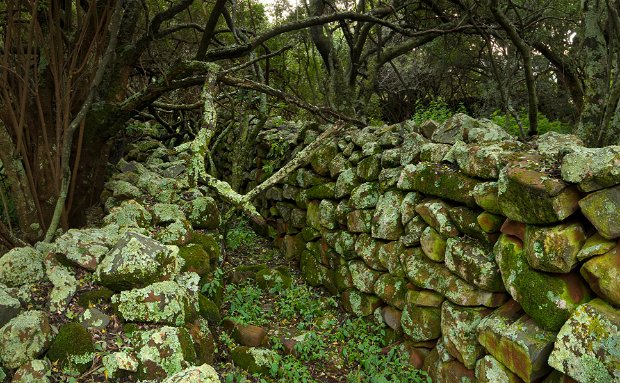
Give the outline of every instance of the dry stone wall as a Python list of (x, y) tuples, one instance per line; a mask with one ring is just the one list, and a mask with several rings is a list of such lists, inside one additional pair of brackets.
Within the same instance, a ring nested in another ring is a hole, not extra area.
[[(413, 362), (426, 370), (435, 382), (571, 382), (620, 382), (620, 152), (620, 147), (588, 149), (574, 136), (549, 133), (523, 144), (492, 123), (458, 114), (440, 126), (430, 121), (418, 126), (405, 124), (350, 130), (344, 136), (326, 143), (305, 167), (295, 172), (283, 183), (268, 191), (262, 203), (262, 213), (270, 219), (279, 234), (277, 241), (287, 255), (298, 259), (307, 282), (340, 295), (344, 308), (357, 315), (379, 320), (403, 338)], [(297, 139), (308, 143), (319, 133), (311, 129)]]

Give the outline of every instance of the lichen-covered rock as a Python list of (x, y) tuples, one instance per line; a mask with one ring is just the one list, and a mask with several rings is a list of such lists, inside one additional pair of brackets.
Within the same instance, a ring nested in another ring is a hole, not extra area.
[(78, 323), (71, 322), (61, 326), (58, 333), (52, 342), (46, 356), (53, 362), (69, 368), (74, 368), (83, 373), (91, 364), (95, 350), (93, 340), (88, 330)]
[(168, 247), (148, 237), (133, 233), (127, 233), (103, 259), (95, 271), (95, 278), (101, 285), (117, 290), (127, 289), (144, 286), (158, 280), (172, 279), (179, 272), (178, 253), (178, 247)]
[(207, 364), (203, 364), (195, 367), (190, 367), (184, 370), (174, 374), (162, 381), (162, 383), (219, 383), (221, 382), (217, 373), (211, 365)]
[(154, 224), (162, 226), (166, 224), (169, 224), (179, 220), (187, 220), (184, 213), (179, 206), (180, 205), (165, 203), (156, 203), (151, 207), (152, 211), (152, 215)]
[(181, 371), (196, 362), (196, 354), (192, 344), (191, 336), (185, 328), (164, 326), (164, 327), (146, 331), (137, 331), (132, 334), (132, 344), (139, 362), (139, 366), (137, 372), (137, 378), (144, 380), (162, 380), (169, 376)]
[(580, 271), (582, 275), (595, 293), (609, 303), (620, 307), (620, 244), (605, 254), (592, 258), (583, 264)]
[(405, 250), (405, 246), (401, 242), (397, 241), (391, 241), (382, 245), (377, 252), (378, 258), (381, 264), (391, 275), (399, 277), (404, 277), (405, 273), (400, 261), (401, 257)]
[(111, 191), (113, 197), (118, 200), (134, 199), (135, 201), (143, 197), (142, 193), (139, 188), (129, 182), (122, 180), (111, 180), (105, 184), (105, 188)]
[(442, 124), (432, 135), (432, 141), (442, 143), (453, 144), (458, 140), (469, 142), (471, 136), (472, 142), (498, 141), (513, 138), (508, 133), (499, 126), (488, 120), (483, 119), (479, 120), (473, 118), (463, 113), (457, 113)]
[(434, 143), (426, 143), (420, 147), (420, 161), (427, 162), (433, 162), (438, 163), (443, 161), (445, 156), (451, 150), (451, 145), (446, 144)]
[(407, 225), (417, 214), (415, 210), (415, 206), (421, 202), (423, 198), (421, 194), (416, 192), (408, 192), (403, 198), (400, 208), (401, 214), (401, 222), (403, 226)]
[(104, 329), (110, 322), (110, 317), (104, 313), (100, 310), (94, 307), (89, 307), (80, 314), (78, 318), (80, 324), (84, 327), (88, 329)]
[(499, 382), (506, 383), (523, 383), (523, 380), (512, 372), (491, 355), (487, 355), (476, 362), (475, 375), (479, 383), (495, 383)]
[(375, 282), (381, 274), (381, 272), (373, 270), (364, 262), (360, 260), (349, 262), (349, 269), (351, 273), (353, 284), (357, 289), (365, 293), (371, 294), (374, 293), (374, 286)]
[(420, 241), (421, 235), (428, 225), (426, 223), (419, 215), (415, 215), (405, 226), (404, 231), (404, 235), (400, 237), (400, 242), (409, 247), (417, 245)]
[(385, 169), (386, 168), (399, 167), (401, 160), (401, 148), (394, 148), (392, 149), (388, 149), (383, 151), (381, 157), (381, 167)]
[(531, 382), (545, 375), (550, 369), (547, 364), (547, 360), (555, 340), (555, 333), (542, 328), (531, 318), (523, 313), (518, 303), (514, 301), (510, 301), (482, 320), (478, 327), (478, 341), (493, 357), (526, 382)]
[(363, 209), (374, 208), (378, 201), (379, 197), (379, 193), (378, 184), (374, 182), (366, 182), (356, 187), (352, 190), (350, 200), (349, 199), (351, 208), (356, 209)]
[(589, 148), (581, 147), (564, 156), (561, 169), (563, 179), (568, 182), (573, 183), (578, 183), (579, 188), (585, 192), (589, 192), (613, 186), (620, 184), (620, 146), (609, 146), (601, 148)]
[(179, 326), (183, 324), (197, 311), (191, 304), (187, 290), (180, 286), (175, 281), (165, 281), (161, 282), (157, 282), (143, 288), (124, 291), (112, 297), (112, 303), (120, 317), (126, 321), (148, 322), (151, 323), (175, 325)]
[(296, 179), (298, 186), (304, 189), (323, 184), (327, 182), (326, 178), (320, 176), (310, 170), (303, 168), (299, 168), (296, 173)]
[(568, 318), (574, 309), (591, 298), (591, 292), (581, 277), (577, 273), (561, 274), (551, 274), (535, 270), (529, 266), (523, 248), (523, 243), (517, 238), (503, 234), (499, 239), (494, 248), (494, 253), (506, 288), (515, 301), (519, 302), (525, 312), (535, 320), (540, 326), (551, 331), (557, 331)]
[[(466, 207), (458, 206), (449, 209), (449, 215), (451, 220), (460, 232), (468, 236), (479, 240), (488, 245), (493, 245), (498, 236), (496, 235), (489, 235), (488, 229), (492, 231), (494, 227), (487, 227), (492, 225), (487, 224), (485, 229), (480, 225), (479, 220), (480, 215), (486, 213), (477, 211)], [(501, 225), (501, 223), (495, 225), (496, 231)], [(498, 217), (488, 213), (486, 214), (492, 217)]]
[(602, 237), (597, 231), (594, 234), (587, 238), (585, 242), (579, 251), (576, 258), (580, 261), (590, 258), (597, 255), (601, 255), (606, 253), (616, 247), (617, 242), (613, 240), (609, 240)]
[(205, 319), (200, 317), (192, 322), (186, 324), (185, 327), (189, 333), (192, 339), (192, 344), (196, 353), (196, 363), (213, 363), (215, 351), (215, 344), (213, 335), (209, 327), (209, 322)]
[(46, 314), (41, 311), (31, 310), (23, 313), (12, 319), (0, 329), (0, 364), (9, 369), (14, 369), (39, 356), (47, 349), (53, 339), (52, 330)]
[(404, 135), (403, 139), (404, 139), (401, 149), (401, 165), (405, 166), (406, 165), (418, 162), (419, 160), (420, 149), (425, 143), (429, 142), (425, 137), (420, 134), (413, 132), (409, 132)]
[(484, 209), (486, 211), (496, 214), (502, 214), (499, 204), (498, 197), (498, 182), (484, 182), (476, 185), (472, 191), (472, 195), (477, 205)]
[(380, 258), (378, 253), (383, 244), (382, 242), (376, 240), (366, 233), (361, 233), (357, 238), (355, 245), (355, 253), (359, 255), (365, 263), (367, 265), (373, 269), (381, 271), (387, 270), (381, 262)]
[(443, 383), (455, 382), (464, 383), (474, 383), (476, 378), (474, 370), (467, 369), (464, 365), (450, 356), (446, 351), (441, 339), (437, 344), (437, 345), (428, 355), (424, 360), (423, 369), (428, 375), (432, 382)]
[(211, 268), (210, 257), (206, 250), (200, 244), (191, 243), (187, 245), (179, 248), (178, 256), (183, 260), (183, 265), (181, 269), (182, 272), (194, 272), (201, 276), (207, 275), (210, 271)]
[(329, 174), (331, 178), (335, 178), (348, 169), (352, 168), (352, 164), (350, 163), (345, 155), (341, 153), (338, 153), (329, 164)]
[(48, 255), (45, 260), (46, 275), (48, 280), (54, 285), (49, 296), (49, 308), (51, 313), (60, 313), (65, 311), (69, 304), (78, 287), (78, 282), (73, 272), (67, 267), (60, 264), (53, 255)]
[(323, 284), (329, 278), (330, 270), (319, 262), (317, 258), (313, 252), (306, 250), (302, 252), (300, 260), (300, 266), (301, 272), (304, 277), (305, 281), (312, 286), (319, 286)]
[[(12, 380), (13, 383), (49, 383), (52, 367), (50, 362), (46, 360), (35, 359), (21, 366), (15, 373)], [(3, 380), (0, 373), (0, 382)]]
[(56, 254), (60, 255), (70, 262), (89, 271), (94, 271), (102, 257), (107, 253), (112, 246), (117, 243), (121, 236), (120, 229), (118, 225), (109, 225), (99, 229), (72, 229), (55, 240)]
[(268, 268), (261, 270), (256, 273), (255, 279), (258, 286), (264, 289), (270, 289), (275, 287), (279, 287), (285, 289), (289, 288), (292, 283), (292, 278), (287, 268), (283, 267), (278, 267), (274, 269)]
[(385, 302), (401, 310), (403, 309), (406, 303), (406, 296), (408, 288), (407, 286), (408, 282), (403, 278), (395, 277), (388, 273), (384, 273), (378, 277), (374, 284), (374, 293)]
[(524, 245), (524, 249), (528, 262), (532, 268), (543, 271), (561, 273), (569, 273), (578, 262), (577, 255), (586, 240), (585, 230), (582, 224), (578, 222), (573, 222), (547, 227), (527, 225), (525, 232)]
[(441, 317), (441, 330), (444, 344), (448, 352), (455, 358), (465, 365), (466, 368), (471, 369), (475, 367), (477, 360), (485, 354), (485, 349), (477, 342), (477, 328), (481, 320), (492, 312), (490, 309), (483, 307), (464, 307), (455, 305), (448, 301), (444, 301), (442, 306)]
[(507, 141), (490, 144), (482, 144), (477, 143), (468, 145), (458, 140), (452, 147), (448, 156), (456, 162), (461, 170), (467, 175), (474, 177), (486, 179), (497, 179), (500, 171), (512, 158), (515, 152), (520, 148), (521, 144), (516, 141)]
[(329, 245), (329, 246), (333, 248), (336, 252), (347, 260), (359, 257), (359, 255), (355, 253), (355, 244), (357, 239), (356, 235), (343, 230), (341, 230), (334, 232), (324, 232), (324, 238)]
[(230, 351), (233, 362), (236, 365), (250, 373), (265, 374), (269, 372), (272, 365), (280, 360), (280, 356), (274, 351), (268, 349), (242, 346), (238, 346)]
[(321, 226), (331, 230), (335, 229), (338, 225), (336, 221), (336, 208), (337, 206), (335, 202), (330, 200), (325, 199), (320, 202), (319, 207), (319, 221)]
[(554, 368), (568, 375), (579, 382), (620, 382), (620, 357), (618, 340), (620, 339), (620, 311), (612, 307), (600, 299), (595, 299), (578, 307), (572, 314), (568, 321), (563, 325), (559, 333), (548, 363)]
[(422, 306), (431, 307), (441, 307), (445, 299), (442, 295), (434, 291), (430, 290), (425, 290), (409, 289), (406, 294), (406, 303), (410, 305)]
[(595, 227), (600, 234), (605, 238), (610, 239), (614, 239), (620, 237), (620, 225), (617, 223), (620, 222), (620, 185), (613, 187), (597, 191), (588, 195), (578, 202), (582, 212)]
[(379, 155), (372, 155), (358, 162), (356, 172), (357, 172), (357, 176), (364, 180), (369, 181), (375, 180), (378, 178), (381, 168), (381, 160)]
[(362, 183), (362, 180), (358, 177), (356, 173), (356, 169), (350, 168), (343, 171), (338, 177), (336, 182), (334, 194), (335, 198), (339, 199), (350, 195), (353, 190)]
[(353, 284), (351, 275), (347, 265), (343, 264), (336, 267), (333, 272), (333, 281), (336, 288), (338, 292), (344, 291), (353, 287)]
[[(208, 234), (196, 231), (191, 233), (188, 244), (194, 244), (199, 245), (205, 250), (208, 255), (208, 258), (211, 264), (212, 268), (222, 261), (220, 244), (219, 242), (219, 238), (212, 234)], [(187, 270), (187, 265), (181, 271), (193, 271), (191, 270)]]
[(441, 200), (434, 199), (430, 199), (422, 202), (416, 206), (416, 212), (421, 216), (423, 220), (440, 234), (446, 238), (455, 237), (459, 235), (459, 231), (449, 217), (449, 213), (450, 205)]
[(432, 260), (436, 262), (443, 262), (445, 258), (446, 241), (433, 227), (429, 226), (421, 233), (420, 239), (420, 245), (422, 250), (427, 257)]
[(418, 287), (433, 290), (441, 294), (454, 303), (463, 306), (478, 306), (483, 305), (489, 307), (496, 307), (502, 304), (506, 299), (506, 295), (501, 293), (494, 293), (480, 290), (452, 273), (444, 266), (428, 259), (419, 248), (411, 248), (404, 253), (401, 261), (410, 280)]
[(399, 189), (418, 191), (425, 194), (448, 199), (454, 201), (459, 202), (471, 207), (475, 207), (475, 201), (472, 193), (474, 189), (480, 182), (464, 174), (450, 165), (423, 162), (416, 165), (409, 164), (402, 170), (400, 178), (397, 185)]
[(330, 173), (330, 165), (332, 161), (338, 153), (338, 148), (336, 143), (332, 140), (322, 145), (315, 151), (310, 160), (310, 164), (313, 171), (320, 175), (325, 176)]
[(402, 193), (398, 191), (388, 191), (379, 197), (376, 207), (375, 213), (372, 220), (371, 231), (374, 238), (389, 240), (398, 240), (403, 232), (403, 228), (401, 224), (400, 207), (402, 203), (403, 197)]
[(538, 146), (538, 152), (545, 155), (548, 158), (557, 159), (561, 160), (564, 155), (582, 148), (584, 144), (582, 140), (575, 135), (569, 134), (564, 134), (552, 131), (550, 131), (537, 137), (532, 140), (533, 145)]
[(374, 295), (366, 294), (355, 289), (347, 289), (341, 295), (341, 300), (344, 310), (359, 317), (372, 315), (377, 308), (381, 306), (381, 300)]
[(110, 377), (115, 378), (120, 378), (124, 374), (138, 371), (139, 363), (138, 359), (132, 354), (123, 351), (119, 351), (103, 356), (102, 361), (105, 373)]
[(192, 228), (190, 224), (187, 220), (178, 220), (169, 224), (161, 230), (157, 231), (154, 238), (164, 244), (175, 245), (183, 245), (188, 243), (191, 237), (192, 233)]
[[(484, 211), (478, 215), (476, 219), (481, 229), (485, 232), (489, 234), (494, 234), (500, 231), (501, 226), (506, 221), (505, 217)], [(497, 239), (497, 235), (492, 235), (488, 237), (494, 243)]]
[(313, 186), (311, 188), (307, 189), (305, 193), (307, 198), (311, 200), (316, 199), (316, 200), (323, 199), (335, 199), (335, 188), (336, 184), (333, 182), (327, 182), (322, 184)]
[(491, 248), (476, 240), (462, 237), (456, 238), (448, 238), (445, 253), (445, 263), (448, 269), (465, 280), (479, 288), (486, 291), (501, 292), (505, 291), (502, 279)]
[(43, 261), (43, 255), (35, 249), (31, 247), (21, 247), (12, 249), (0, 258), (0, 283), (7, 285), (9, 287), (16, 287), (31, 283), (36, 283), (42, 280), (45, 276), (45, 271)]
[(401, 323), (404, 333), (408, 335), (412, 341), (416, 342), (425, 341), (436, 339), (441, 336), (441, 308), (419, 306), (407, 304), (402, 313)]
[(320, 221), (320, 201), (310, 201), (307, 206), (306, 221), (307, 226), (317, 230), (321, 230), (322, 228)]
[(14, 289), (8, 288), (5, 284), (0, 284), (0, 327), (4, 326), (7, 323), (21, 312), (21, 304)]
[(104, 219), (104, 224), (109, 225), (114, 224), (120, 227), (127, 227), (146, 228), (150, 226), (152, 218), (152, 216), (141, 204), (134, 200), (128, 200), (122, 202), (120, 205), (111, 209), (109, 214)]
[(525, 168), (532, 163), (527, 162), (523, 165), (518, 164), (506, 166), (500, 173), (498, 184), (498, 202), (502, 214), (511, 219), (528, 224), (541, 225), (557, 223), (568, 217), (578, 209), (579, 193), (575, 186), (571, 186), (560, 179), (554, 178), (543, 172)]
[(354, 210), (348, 213), (346, 221), (348, 231), (356, 233), (370, 233), (372, 220), (374, 213), (374, 209), (366, 209), (362, 210)]

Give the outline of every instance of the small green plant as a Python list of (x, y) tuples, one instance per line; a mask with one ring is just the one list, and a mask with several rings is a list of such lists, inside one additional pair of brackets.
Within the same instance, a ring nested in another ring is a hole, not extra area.
[(223, 278), (224, 272), (222, 268), (217, 268), (212, 274), (211, 279), (204, 283), (201, 289), (202, 293), (210, 297), (214, 296), (219, 290), (222, 286), (223, 282)]
[(262, 290), (253, 284), (246, 283), (241, 285), (228, 285), (226, 289), (225, 299), (230, 305), (228, 317), (239, 323), (246, 324), (262, 325), (268, 323), (261, 306), (263, 301)]
[(456, 113), (462, 113), (466, 112), (465, 108), (461, 103), (456, 110), (452, 110), (442, 98), (430, 101), (428, 104), (423, 104), (422, 100), (417, 100), (415, 108), (416, 112), (411, 118), (416, 124), (420, 124), (427, 120), (431, 119), (438, 123), (442, 123)]
[(241, 221), (237, 226), (229, 230), (226, 235), (226, 244), (228, 248), (232, 250), (236, 250), (244, 245), (250, 245), (254, 243), (257, 236), (254, 232), (248, 225), (245, 221)]
[[(572, 129), (570, 124), (559, 121), (550, 121), (546, 116), (539, 112), (538, 115), (538, 134), (541, 135), (551, 131), (561, 133), (571, 133)], [(516, 136), (520, 134), (518, 125), (514, 117), (512, 115), (507, 117), (505, 113), (499, 110), (495, 110), (492, 114), (490, 118), (493, 122), (502, 127), (510, 133)], [(522, 108), (519, 113), (519, 119), (520, 119), (524, 129), (527, 132), (529, 125), (528, 111)]]

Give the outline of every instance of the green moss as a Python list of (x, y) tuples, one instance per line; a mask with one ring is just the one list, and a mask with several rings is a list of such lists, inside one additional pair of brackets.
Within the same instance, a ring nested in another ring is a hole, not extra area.
[(114, 293), (112, 290), (106, 287), (100, 287), (93, 290), (90, 290), (83, 293), (78, 297), (77, 302), (80, 306), (86, 308), (90, 306), (96, 306), (103, 303), (109, 303), (111, 298)]
[(200, 244), (189, 244), (179, 248), (179, 256), (185, 261), (181, 268), (181, 272), (194, 272), (201, 276), (209, 273), (210, 269), (210, 262), (209, 255)]
[(199, 301), (199, 314), (208, 321), (211, 325), (219, 325), (221, 318), (220, 311), (217, 305), (211, 300), (204, 295), (200, 293), (198, 297)]
[(189, 244), (196, 244), (201, 246), (205, 250), (208, 255), (211, 265), (211, 266), (215, 266), (221, 259), (221, 251), (220, 244), (217, 238), (213, 234), (209, 234), (198, 231), (193, 231), (189, 238)]
[(257, 272), (256, 277), (256, 281), (259, 287), (266, 289), (270, 289), (278, 286), (285, 289), (290, 287), (292, 283), (292, 278), (290, 274), (287, 270), (281, 268), (279, 269), (264, 269)]
[(126, 323), (124, 324), (123, 325), (123, 333), (124, 333), (129, 336), (135, 332), (139, 330), (139, 326), (135, 323)]
[(84, 361), (78, 361), (79, 357), (94, 353), (95, 350), (91, 334), (83, 326), (77, 323), (68, 323), (60, 327), (58, 334), (54, 339), (47, 353), (47, 357), (53, 362), (57, 362), (66, 366), (66, 363), (73, 364), (80, 372), (84, 372), (90, 364), (88, 358)]
[(312, 187), (306, 191), (306, 197), (310, 200), (331, 199), (335, 198), (335, 185), (334, 181), (329, 183), (325, 183), (318, 185)]

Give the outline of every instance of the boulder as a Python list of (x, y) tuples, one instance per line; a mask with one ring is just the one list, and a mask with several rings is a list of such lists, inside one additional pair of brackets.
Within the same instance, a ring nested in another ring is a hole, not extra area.
[(31, 310), (23, 313), (12, 319), (0, 329), (0, 364), (9, 369), (15, 369), (43, 354), (49, 346), (53, 338), (52, 331), (47, 315), (41, 311)]
[(322, 227), (332, 230), (337, 228), (338, 224), (336, 221), (336, 211), (337, 205), (333, 200), (322, 199), (319, 205), (319, 222)]
[(45, 270), (43, 262), (43, 255), (35, 249), (31, 247), (22, 247), (12, 249), (0, 257), (0, 283), (10, 287), (18, 287), (27, 284), (40, 282), (45, 276)]
[[(449, 215), (451, 220), (454, 224), (459, 232), (463, 234), (481, 241), (487, 245), (493, 245), (498, 236), (488, 234), (495, 229), (499, 229), (500, 223), (499, 225), (484, 221), (484, 217), (488, 216), (495, 217), (499, 217), (488, 213), (461, 206), (449, 208)], [(486, 213), (482, 220), (485, 227), (481, 227), (478, 217)]]
[(498, 194), (498, 182), (484, 182), (476, 185), (473, 189), (471, 193), (477, 205), (484, 209), (485, 211), (496, 214), (503, 214), (499, 205)]
[(320, 146), (313, 154), (310, 160), (310, 164), (313, 171), (320, 175), (325, 176), (330, 173), (330, 165), (338, 153), (338, 148), (336, 142), (332, 140)]
[(445, 258), (446, 245), (446, 241), (433, 227), (429, 226), (421, 233), (420, 239), (420, 245), (422, 250), (427, 257), (432, 260), (436, 262), (443, 262)]
[(379, 248), (378, 252), (378, 256), (380, 263), (391, 275), (399, 277), (404, 277), (405, 273), (401, 263), (400, 259), (402, 255), (405, 251), (405, 247), (401, 242), (397, 241), (391, 241), (384, 244)]
[(192, 338), (186, 329), (181, 327), (175, 327), (163, 326), (163, 327), (145, 331), (138, 331), (132, 335), (132, 344), (139, 362), (137, 373), (138, 379), (145, 380), (153, 380), (160, 381), (182, 370), (195, 363), (196, 359), (196, 353), (192, 343)]
[(364, 262), (359, 260), (349, 262), (349, 268), (354, 286), (359, 290), (365, 293), (371, 294), (374, 293), (374, 289), (375, 281), (382, 275), (381, 272), (373, 270)]
[(185, 215), (194, 229), (202, 229), (213, 230), (219, 228), (221, 220), (219, 210), (214, 199), (208, 196), (200, 196), (202, 197), (195, 198), (182, 205), (182, 208)]
[(620, 185), (613, 187), (597, 191), (588, 195), (578, 202), (582, 212), (586, 217), (595, 227), (602, 237), (609, 239), (614, 239), (620, 237), (620, 225), (617, 224), (620, 222)]
[[(20, 367), (13, 376), (12, 382), (17, 383), (49, 383), (50, 381), (49, 377), (52, 371), (52, 365), (47, 359), (36, 359), (31, 361), (30, 361)], [(3, 381), (1, 374), (0, 375), (0, 382)]]
[(202, 365), (193, 367), (189, 367), (184, 370), (174, 374), (163, 380), (162, 383), (219, 383), (221, 382), (217, 373), (213, 367), (208, 364), (202, 364)]
[(159, 280), (172, 279), (179, 271), (178, 248), (165, 246), (159, 242), (149, 237), (134, 233), (127, 233), (102, 260), (95, 272), (95, 279), (101, 284), (115, 290), (121, 290), (145, 286)]
[(364, 210), (354, 210), (348, 213), (346, 219), (347, 227), (348, 231), (356, 233), (371, 233), (371, 226), (374, 213), (374, 209), (366, 209)]
[(373, 295), (363, 293), (356, 289), (347, 289), (341, 295), (341, 302), (345, 311), (349, 312), (356, 316), (360, 317), (372, 315), (377, 308), (381, 306), (381, 300), (377, 297)]
[(407, 225), (417, 214), (415, 210), (415, 206), (421, 202), (423, 198), (422, 193), (412, 192), (407, 192), (403, 198), (400, 209), (401, 213), (401, 222), (403, 226)]
[(355, 169), (350, 168), (343, 171), (338, 177), (336, 182), (334, 196), (338, 199), (345, 197), (351, 194), (354, 189), (362, 183), (362, 181), (357, 175)]
[(618, 241), (610, 240), (606, 239), (597, 232), (587, 238), (585, 242), (579, 251), (576, 258), (580, 261), (590, 258), (597, 255), (601, 255), (606, 253), (616, 247)]
[(374, 293), (385, 302), (401, 310), (403, 309), (406, 303), (406, 297), (408, 289), (408, 282), (403, 278), (395, 277), (388, 273), (384, 273), (377, 278), (374, 284)]
[(381, 271), (387, 270), (381, 262), (378, 253), (381, 248), (383, 243), (373, 238), (369, 235), (365, 233), (361, 233), (357, 238), (355, 245), (355, 253), (359, 255), (366, 264), (373, 269)]
[(524, 241), (524, 251), (528, 262), (532, 268), (543, 271), (559, 273), (569, 273), (578, 262), (577, 255), (586, 240), (586, 236), (584, 228), (582, 224), (578, 222), (573, 222), (552, 226), (540, 226), (526, 225)]
[(494, 247), (495, 256), (506, 288), (515, 301), (519, 302), (526, 313), (530, 316), (542, 327), (551, 331), (558, 331), (574, 309), (581, 304), (591, 299), (591, 291), (583, 280), (577, 273), (561, 274), (552, 274), (538, 271), (530, 267), (524, 252), (522, 242), (517, 238), (503, 234)]
[(456, 162), (461, 170), (467, 175), (478, 178), (496, 180), (499, 176), (499, 172), (514, 156), (515, 151), (519, 150), (522, 145), (516, 141), (507, 141), (495, 143), (485, 144), (476, 143), (472, 144), (466, 144), (461, 141), (457, 141), (451, 148), (447, 156), (450, 159)]
[(60, 236), (54, 243), (56, 248), (55, 253), (70, 262), (89, 271), (94, 271), (102, 257), (116, 244), (122, 235), (120, 228), (116, 225), (109, 225), (99, 229), (72, 229)]
[(444, 122), (432, 135), (432, 141), (442, 143), (453, 144), (458, 140), (469, 142), (489, 142), (507, 140), (513, 140), (514, 138), (502, 128), (491, 121), (486, 119), (477, 120), (463, 113), (457, 113)]
[(579, 382), (620, 382), (620, 355), (618, 351), (618, 341), (620, 337), (620, 311), (600, 299), (595, 299), (578, 307), (562, 327), (559, 332), (548, 363), (555, 369), (564, 373)]
[(109, 225), (113, 224), (122, 227), (145, 228), (149, 227), (152, 220), (152, 216), (141, 204), (134, 200), (128, 200), (122, 202), (119, 206), (113, 207), (108, 215), (104, 219), (104, 224)]
[(0, 327), (4, 326), (7, 323), (12, 319), (16, 317), (21, 311), (21, 303), (18, 298), (15, 290), (6, 286), (7, 285), (0, 284)]
[(531, 382), (546, 375), (550, 370), (547, 364), (547, 360), (552, 349), (556, 338), (554, 333), (541, 327), (530, 317), (524, 314), (519, 304), (514, 301), (510, 301), (482, 320), (478, 327), (478, 342), (498, 361), (526, 382)]
[(381, 157), (378, 155), (372, 155), (358, 162), (356, 172), (358, 177), (364, 180), (368, 181), (372, 181), (377, 179), (379, 175), (381, 168)]
[(56, 336), (52, 342), (46, 355), (50, 361), (57, 365), (67, 368), (75, 369), (80, 372), (84, 372), (87, 368), (91, 366), (95, 350), (92, 337), (88, 330), (79, 323), (71, 322), (61, 326)]
[(354, 188), (351, 193), (350, 202), (350, 207), (353, 209), (366, 209), (375, 207), (379, 199), (379, 194), (378, 183), (374, 182), (366, 182)]
[(567, 182), (578, 184), (579, 189), (585, 192), (589, 192), (613, 186), (620, 184), (620, 146), (609, 146), (601, 148), (590, 148), (580, 147), (564, 156), (561, 169), (562, 178)]

